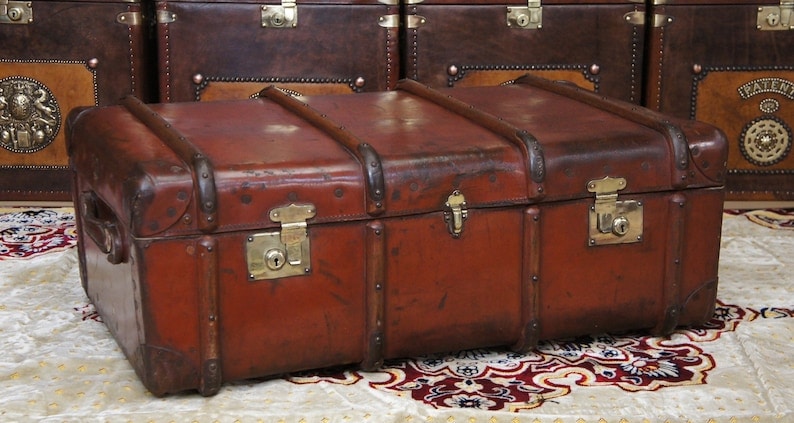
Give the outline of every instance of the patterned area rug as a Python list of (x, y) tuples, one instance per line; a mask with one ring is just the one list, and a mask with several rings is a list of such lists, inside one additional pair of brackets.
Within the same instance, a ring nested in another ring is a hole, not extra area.
[[(739, 323), (760, 318), (794, 318), (794, 309), (769, 309), (757, 310), (719, 303), (714, 317), (703, 329), (679, 331), (669, 338), (652, 337), (635, 334), (616, 336), (605, 334), (539, 343), (539, 347), (528, 355), (490, 349), (470, 350), (387, 362), (382, 370), (389, 375), (385, 381), (368, 383), (373, 388), (411, 397), (432, 406), (514, 411), (532, 409), (566, 395), (578, 387), (612, 386), (628, 392), (653, 391), (666, 387), (705, 384), (709, 374), (715, 367), (714, 355), (704, 352), (698, 344), (716, 340), (724, 333), (734, 331)], [(287, 377), (292, 383), (329, 383), (350, 384), (357, 383), (365, 378), (364, 373), (353, 370), (346, 372), (319, 372)]]
[[(564, 414), (588, 416), (588, 409), (599, 416), (607, 396), (614, 402), (625, 401), (621, 395), (670, 391), (673, 398), (686, 402), (686, 393), (699, 386), (722, 386), (728, 390), (733, 382), (725, 378), (726, 367), (751, 365), (732, 355), (721, 355), (743, 337), (738, 328), (758, 321), (791, 320), (794, 314), (794, 301), (787, 284), (782, 284), (782, 303), (771, 302), (781, 294), (765, 293), (755, 300), (741, 301), (748, 286), (722, 288), (714, 318), (703, 328), (682, 330), (665, 339), (637, 334), (604, 334), (542, 342), (537, 349), (525, 355), (498, 349), (471, 350), (389, 361), (377, 372), (363, 372), (351, 367), (288, 375), (277, 380), (229, 383), (213, 401), (221, 406), (223, 416), (240, 414), (230, 421), (245, 421), (246, 410), (230, 396), (264, 395), (270, 406), (287, 400), (268, 398), (266, 385), (283, 392), (330, 392), (329, 405), (341, 401), (343, 413), (301, 411), (303, 418), (259, 419), (250, 421), (292, 421), (299, 422), (360, 421), (353, 416), (373, 417), (372, 410), (357, 414), (359, 404), (352, 398), (386, 396), (376, 401), (407, 407), (406, 416), (426, 416), (416, 420), (406, 417), (388, 421), (503, 422), (519, 420), (500, 419), (501, 413), (534, 415), (537, 422), (633, 422), (626, 419), (567, 419)], [(36, 261), (68, 252), (72, 258), (76, 241), (73, 210), (68, 209), (0, 210), (0, 261)], [(122, 365), (127, 395), (117, 394), (115, 407), (96, 400), (84, 410), (104, 410), (104, 417), (121, 414), (129, 421), (169, 421), (155, 412), (160, 406), (167, 414), (169, 405), (188, 408), (194, 421), (226, 421), (215, 412), (209, 412), (194, 394), (155, 401), (137, 382), (121, 356), (115, 358), (113, 367)], [(727, 212), (726, 217), (746, 220), (750, 226), (730, 222), (740, 232), (723, 240), (723, 257), (741, 257), (748, 249), (742, 231), (769, 231), (770, 235), (792, 229), (794, 211)], [(76, 323), (69, 336), (95, 335), (89, 345), (117, 350), (92, 305), (83, 297), (83, 303), (68, 307)], [(28, 371), (32, 381), (42, 380), (41, 373), (58, 357), (37, 358), (31, 369), (0, 362), (1, 395), (19, 391), (19, 386), (7, 386), (26, 377)], [(776, 403), (794, 401), (794, 388), (790, 387), (759, 396), (764, 409), (771, 408), (772, 421), (782, 421), (794, 415)], [(63, 407), (70, 387), (62, 387), (44, 399), (49, 405), (44, 414), (58, 417), (56, 421), (71, 421), (54, 408)], [(748, 259), (763, 267), (769, 262), (775, 271), (786, 268), (760, 251)], [(751, 418), (726, 421), (766, 421), (748, 402), (753, 393), (741, 398)], [(0, 417), (20, 412), (11, 400), (0, 400)], [(663, 417), (656, 421), (647, 417), (636, 422), (723, 421), (719, 419), (679, 420)], [(0, 333), (12, 346), (26, 345), (9, 339), (21, 335), (4, 328)], [(0, 315), (8, 313), (14, 300), (0, 301)], [(74, 365), (78, 379), (91, 369), (90, 365)], [(70, 279), (70, 291), (80, 299), (79, 281)], [(453, 410), (479, 410), (491, 413), (484, 416), (459, 413)], [(707, 399), (693, 409), (713, 410), (707, 402), (725, 400)], [(71, 398), (72, 402), (86, 396), (87, 389), (78, 390)], [(129, 410), (117, 407), (121, 400), (137, 404)], [(770, 353), (780, 346), (757, 351), (760, 357)], [(52, 327), (34, 336), (45, 336), (48, 331), (66, 332)], [(64, 372), (71, 365), (62, 363), (54, 372)], [(107, 364), (95, 371), (107, 376)], [(315, 397), (311, 404), (330, 406)], [(729, 266), (720, 273), (740, 271)], [(784, 337), (789, 335), (772, 332), (771, 337)], [(48, 385), (61, 383), (57, 375)], [(433, 415), (449, 416), (435, 421)], [(753, 387), (759, 380), (754, 379), (747, 385)], [(81, 355), (78, 345), (70, 348)], [(793, 244), (782, 244), (790, 252)], [(753, 335), (766, 340), (767, 334)], [(794, 364), (787, 362), (789, 374)], [(416, 406), (407, 406), (404, 401), (411, 401)], [(28, 398), (28, 405), (39, 403)], [(24, 364), (25, 353), (18, 357)]]
[(32, 210), (12, 209), (0, 209), (0, 260), (7, 259), (27, 259), (46, 252), (65, 250), (76, 245), (77, 240), (73, 214), (71, 208), (62, 208), (58, 209), (36, 209)]

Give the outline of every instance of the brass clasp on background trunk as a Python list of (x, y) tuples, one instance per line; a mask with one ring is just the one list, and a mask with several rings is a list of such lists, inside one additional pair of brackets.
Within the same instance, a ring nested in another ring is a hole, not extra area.
[(282, 0), (282, 4), (280, 6), (272, 5), (265, 5), (261, 6), (261, 27), (266, 28), (292, 28), (297, 27), (298, 13), (297, 5), (295, 0)]
[(794, 19), (791, 17), (794, 10), (794, 0), (781, 0), (779, 6), (759, 6), (757, 16), (756, 26), (758, 30), (767, 31), (790, 30), (794, 29)]
[(28, 24), (33, 22), (33, 17), (32, 2), (28, 1), (18, 1), (0, 0), (0, 24)]
[(525, 29), (542, 29), (542, 8), (540, 0), (528, 0), (527, 7), (515, 7), (513, 6), (507, 7), (507, 26), (512, 28)]

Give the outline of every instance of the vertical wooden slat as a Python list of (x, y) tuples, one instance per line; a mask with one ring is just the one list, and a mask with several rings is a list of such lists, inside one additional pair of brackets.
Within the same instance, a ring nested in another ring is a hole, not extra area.
[(523, 257), (521, 295), (521, 324), (522, 332), (517, 343), (512, 346), (513, 351), (526, 352), (537, 346), (539, 339), (540, 323), (538, 318), (540, 285), (541, 279), (541, 213), (539, 207), (534, 206), (525, 210), (524, 217)]
[(220, 347), (219, 306), (219, 295), (218, 254), (217, 241), (214, 237), (206, 236), (200, 239), (198, 243), (198, 254), (199, 278), (198, 282), (199, 298), (199, 305), (200, 355), (201, 366), (198, 391), (205, 396), (215, 395), (219, 390), (222, 382)]
[(384, 311), (385, 269), (385, 237), (384, 226), (380, 221), (376, 220), (366, 224), (366, 306), (367, 310), (366, 335), (366, 354), (361, 366), (364, 370), (374, 370), (381, 366), (383, 362), (384, 333), (383, 329)]
[(665, 254), (665, 265), (662, 296), (663, 306), (663, 313), (657, 325), (653, 330), (653, 334), (664, 335), (671, 333), (678, 324), (681, 312), (682, 264), (683, 243), (686, 239), (686, 199), (683, 194), (677, 193), (670, 198), (669, 209), (669, 234), (667, 242), (667, 250)]

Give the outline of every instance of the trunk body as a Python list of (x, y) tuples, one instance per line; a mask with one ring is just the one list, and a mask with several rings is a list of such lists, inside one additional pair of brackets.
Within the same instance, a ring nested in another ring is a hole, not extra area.
[(146, 105), (129, 98), (120, 106), (86, 110), (71, 119), (70, 154), (76, 177), (81, 276), (88, 294), (148, 388), (157, 395), (193, 388), (209, 396), (225, 381), (344, 364), (375, 368), (386, 358), (505, 344), (523, 352), (544, 339), (635, 328), (667, 333), (679, 325), (697, 325), (711, 318), (715, 302), (726, 149), (721, 131), (688, 119), (671, 123), (656, 113), (564, 84), (528, 77), (510, 86), (431, 89), (408, 79), (389, 92), (293, 98), (272, 87), (246, 101)]

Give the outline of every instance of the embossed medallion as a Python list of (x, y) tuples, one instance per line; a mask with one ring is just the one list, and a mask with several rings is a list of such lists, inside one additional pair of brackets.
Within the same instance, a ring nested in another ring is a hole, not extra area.
[(48, 146), (55, 138), (59, 131), (61, 122), (61, 115), (59, 107), (53, 94), (45, 85), (31, 78), (20, 76), (14, 76), (0, 79), (0, 145), (8, 150), (18, 153), (30, 153), (38, 151)]
[(780, 119), (774, 116), (764, 116), (755, 119), (746, 125), (740, 137), (740, 147), (742, 155), (750, 162), (759, 166), (769, 166), (778, 163), (786, 157), (791, 149), (792, 136), (791, 129)]

